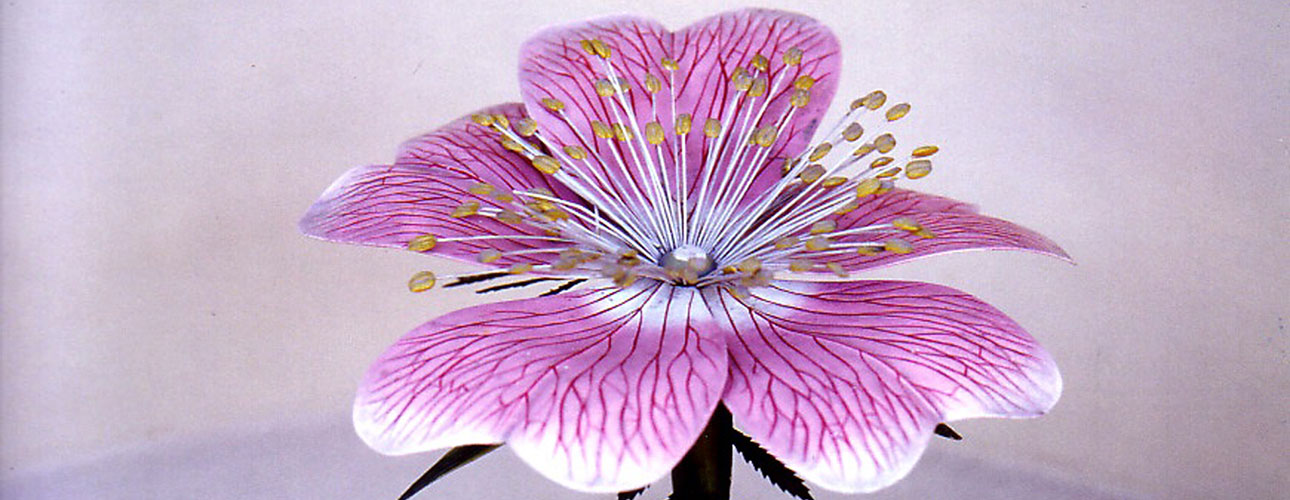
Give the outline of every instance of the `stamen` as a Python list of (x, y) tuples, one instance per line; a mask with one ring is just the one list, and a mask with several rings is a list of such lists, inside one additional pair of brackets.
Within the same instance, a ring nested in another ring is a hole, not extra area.
[(430, 234), (422, 234), (410, 240), (407, 245), (408, 249), (415, 252), (425, 252), (434, 248), (438, 241), (434, 235)]
[(479, 202), (474, 200), (468, 200), (454, 210), (450, 215), (452, 218), (462, 218), (474, 215), (478, 213), (480, 208)]
[(885, 116), (888, 121), (895, 121), (907, 115), (912, 107), (907, 103), (902, 103), (894, 106), (887, 111)]
[(906, 177), (910, 179), (918, 179), (926, 176), (931, 173), (932, 165), (930, 160), (923, 159), (909, 162), (905, 168)]
[(434, 273), (430, 271), (422, 271), (415, 274), (409, 279), (407, 286), (411, 292), (418, 293), (432, 289), (436, 282), (436, 277)]

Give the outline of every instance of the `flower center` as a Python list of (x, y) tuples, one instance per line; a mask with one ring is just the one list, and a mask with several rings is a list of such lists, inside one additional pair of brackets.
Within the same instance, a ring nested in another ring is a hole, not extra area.
[(716, 266), (715, 262), (708, 254), (706, 250), (694, 245), (684, 244), (673, 249), (662, 256), (659, 263), (669, 277), (684, 285), (692, 285), (697, 283), (699, 279), (713, 270)]

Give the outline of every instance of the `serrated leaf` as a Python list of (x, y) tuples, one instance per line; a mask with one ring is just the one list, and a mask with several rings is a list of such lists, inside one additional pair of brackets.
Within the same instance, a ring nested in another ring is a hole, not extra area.
[(729, 439), (742, 457), (747, 461), (768, 480), (783, 491), (796, 498), (803, 500), (813, 500), (809, 489), (801, 478), (794, 472), (746, 435), (731, 428), (729, 432)]
[(642, 494), (649, 486), (644, 487), (633, 490), (621, 492), (618, 493), (617, 498), (619, 500), (631, 500)]
[(437, 461), (400, 496), (397, 500), (407, 500), (432, 483), (449, 473), (500, 447), (500, 445), (468, 445), (452, 448)]

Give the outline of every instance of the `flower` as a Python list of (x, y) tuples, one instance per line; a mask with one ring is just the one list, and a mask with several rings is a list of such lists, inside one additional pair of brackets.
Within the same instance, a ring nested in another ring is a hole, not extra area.
[[(998, 310), (963, 292), (928, 283), (857, 280), (856, 272), (942, 252), (970, 249), (1019, 249), (1066, 257), (1061, 249), (1040, 235), (952, 200), (895, 187), (895, 182), (927, 176), (936, 146), (898, 147), (891, 131), (912, 108), (876, 91), (856, 99), (840, 122), (809, 142), (838, 83), (841, 55), (834, 35), (815, 20), (791, 13), (753, 9), (720, 14), (673, 33), (647, 18), (617, 17), (547, 29), (523, 45), (520, 69), (522, 102), (487, 108), (404, 144), (393, 164), (354, 168), (329, 187), (300, 222), (304, 233), (328, 240), (391, 247), (487, 264), (506, 274), (571, 279), (557, 294), (477, 306), (442, 315), (407, 334), (376, 360), (361, 384), (353, 414), (358, 434), (384, 454), (403, 454), (469, 444), (506, 443), (526, 462), (552, 480), (578, 490), (607, 492), (634, 489), (659, 479), (686, 453), (719, 403), (729, 408), (736, 426), (805, 478), (833, 491), (870, 491), (889, 485), (910, 471), (939, 422), (975, 417), (1030, 417), (1045, 413), (1060, 396), (1061, 380), (1054, 362), (1029, 334)], [(408, 283), (415, 292), (430, 289), (440, 277), (423, 271)]]

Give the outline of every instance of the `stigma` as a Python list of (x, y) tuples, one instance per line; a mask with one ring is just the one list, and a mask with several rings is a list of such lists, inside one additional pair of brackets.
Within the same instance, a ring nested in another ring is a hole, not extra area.
[(703, 248), (693, 245), (686, 244), (677, 247), (663, 255), (659, 262), (659, 266), (663, 268), (665, 274), (675, 282), (679, 284), (691, 286), (697, 284), (700, 279), (715, 269), (716, 263)]

